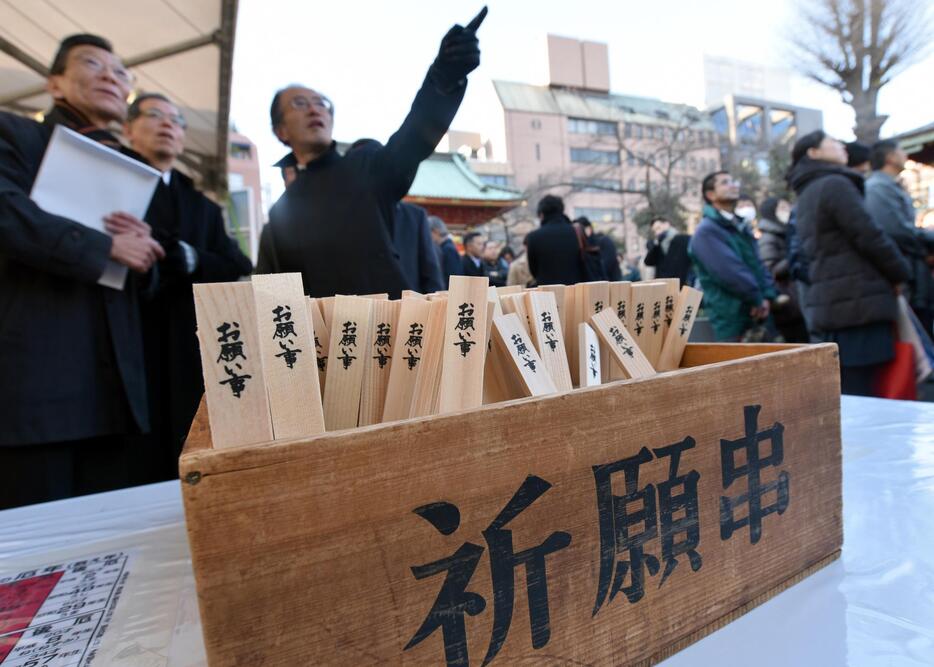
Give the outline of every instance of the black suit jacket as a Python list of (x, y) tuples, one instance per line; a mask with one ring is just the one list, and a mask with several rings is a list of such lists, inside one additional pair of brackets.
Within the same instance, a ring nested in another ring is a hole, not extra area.
[(569, 220), (563, 214), (544, 220), (540, 228), (531, 232), (528, 236), (528, 254), (529, 268), (538, 285), (559, 284), (571, 285), (586, 280), (580, 255), (580, 247), (577, 235)]
[(439, 260), (431, 235), (426, 211), (422, 208), (413, 204), (398, 202), (395, 207), (393, 239), (396, 257), (399, 261), (410, 289), (425, 294), (446, 289), (446, 281), (442, 282), (442, 278)]
[(655, 278), (679, 278), (681, 285), (687, 284), (692, 265), (688, 252), (688, 248), (691, 238), (688, 234), (676, 234), (669, 244), (667, 253), (663, 251), (662, 244), (653, 239), (647, 243), (647, 253), (644, 259), (645, 265), (655, 267)]
[(487, 276), (486, 268), (484, 263), (481, 259), (478, 264), (466, 253), (462, 257), (462, 275), (474, 277), (482, 277)]
[[(269, 222), (262, 231), (256, 273), (302, 272), (305, 294), (319, 298), (336, 294), (363, 294), (385, 292), (396, 298), (409, 285), (393, 244), (393, 207), (407, 194), (420, 163), (431, 154), (455, 115), (466, 88), (466, 79), (450, 93), (439, 91), (429, 76), (423, 83), (403, 124), (384, 146), (359, 149), (341, 157), (333, 144), (328, 153), (298, 170), (296, 178), (269, 212)], [(295, 157), (290, 153), (277, 166), (295, 166)]]
[(66, 441), (149, 430), (140, 328), (136, 276), (130, 272), (125, 289), (120, 291), (96, 285), (111, 251), (110, 237), (71, 220), (46, 213), (28, 198), (57, 116), (50, 113), (44, 124), (0, 111), (0, 445), (20, 445)]
[[(171, 442), (170, 446), (159, 449), (162, 460), (151, 464), (164, 470), (163, 479), (175, 468), (177, 459), (203, 392), (203, 383), (192, 288), (193, 283), (224, 282), (235, 281), (251, 272), (252, 264), (226, 232), (220, 207), (197, 191), (188, 176), (173, 171), (169, 186), (160, 181), (145, 218), (166, 250), (167, 257), (158, 263), (158, 280), (155, 290), (140, 299), (150, 409), (154, 436), (162, 443)], [(184, 252), (178, 241), (188, 243), (197, 252), (197, 267), (192, 275), (187, 272)]]

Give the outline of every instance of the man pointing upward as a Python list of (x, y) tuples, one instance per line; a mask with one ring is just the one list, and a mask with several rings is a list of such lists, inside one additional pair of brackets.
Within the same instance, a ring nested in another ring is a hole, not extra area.
[(404, 289), (418, 289), (408, 284), (392, 240), (392, 206), (406, 195), (421, 161), (429, 157), (454, 118), (466, 89), (467, 75), (479, 65), (480, 55), (476, 33), (487, 13), (486, 7), (464, 27), (456, 25), (448, 31), (405, 120), (384, 146), (375, 145), (341, 157), (332, 138), (335, 107), (323, 93), (296, 84), (278, 91), (273, 99), (270, 112), (273, 131), (292, 151), (276, 164), (287, 172), (294, 171), (295, 177), (271, 210), (261, 237), (256, 273), (302, 272), (306, 293), (311, 296), (387, 292), (396, 297)]

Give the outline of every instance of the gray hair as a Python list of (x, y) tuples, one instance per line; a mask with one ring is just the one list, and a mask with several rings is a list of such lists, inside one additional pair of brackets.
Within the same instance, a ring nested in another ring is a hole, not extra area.
[(445, 223), (437, 216), (428, 216), (428, 220), (429, 224), (431, 230), (439, 233), (444, 236), (449, 233)]

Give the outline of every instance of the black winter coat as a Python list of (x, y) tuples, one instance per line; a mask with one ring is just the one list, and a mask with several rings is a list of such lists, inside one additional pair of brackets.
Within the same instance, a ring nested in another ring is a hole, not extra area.
[[(189, 177), (173, 171), (169, 186), (160, 182), (145, 218), (166, 250), (167, 258), (159, 262), (157, 287), (153, 294), (144, 295), (140, 302), (152, 429), (160, 460), (152, 463), (161, 480), (177, 475), (177, 459), (203, 393), (203, 382), (192, 287), (192, 283), (229, 282), (250, 274), (253, 264), (226, 233), (220, 207), (197, 191)], [(180, 240), (188, 244), (197, 252), (197, 264), (193, 274), (188, 273)]]
[(545, 219), (540, 228), (531, 232), (527, 237), (529, 269), (539, 285), (559, 284), (572, 285), (586, 280), (580, 253), (580, 247), (577, 235), (567, 216), (559, 215)]
[(123, 291), (97, 285), (110, 254), (112, 240), (105, 234), (68, 219), (46, 213), (28, 198), (56, 122), (81, 130), (81, 121), (66, 116), (57, 108), (41, 123), (0, 111), (0, 445), (40, 444), (148, 431), (149, 425), (141, 340), (136, 276), (130, 273)]
[(667, 253), (663, 248), (663, 244), (657, 240), (653, 239), (647, 242), (647, 253), (644, 259), (646, 266), (655, 266), (655, 278), (679, 278), (681, 286), (687, 284), (692, 267), (688, 251), (691, 236), (686, 234), (675, 234), (668, 245)]
[(831, 331), (875, 323), (894, 321), (898, 310), (894, 287), (910, 278), (909, 266), (892, 241), (870, 217), (863, 200), (864, 182), (862, 176), (848, 168), (804, 157), (793, 169), (790, 175), (790, 182), (798, 198), (796, 209), (797, 229), (805, 256), (809, 259), (810, 287), (806, 294), (805, 312), (810, 328), (819, 331)]
[[(466, 80), (450, 93), (440, 92), (430, 78), (425, 79), (404, 122), (383, 147), (353, 151), (345, 156), (340, 156), (334, 143), (329, 152), (297, 171), (297, 176), (269, 212), (269, 221), (261, 235), (256, 273), (301, 272), (306, 294), (315, 298), (337, 294), (365, 294), (387, 292), (394, 298), (409, 286), (393, 242), (393, 208), (408, 192), (420, 163), (430, 155), (448, 128), (459, 106), (466, 88)], [(289, 154), (278, 166), (296, 166), (294, 155)]]
[(395, 205), (393, 239), (397, 258), (410, 289), (425, 294), (447, 289), (447, 280), (443, 281), (436, 247), (432, 239), (426, 212), (421, 206), (400, 202)]

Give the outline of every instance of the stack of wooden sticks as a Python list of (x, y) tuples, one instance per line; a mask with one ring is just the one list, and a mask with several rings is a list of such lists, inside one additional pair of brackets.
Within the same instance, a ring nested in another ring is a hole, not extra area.
[(401, 300), (389, 300), (387, 294), (306, 298), (300, 274), (255, 275), (250, 282), (203, 284), (194, 287), (207, 404), (215, 448), (306, 437), (319, 433), (461, 410), (512, 399), (567, 391), (677, 369), (699, 308), (701, 293), (672, 279), (647, 282), (590, 282), (572, 286), (548, 285), (530, 289), (489, 287), (487, 278), (452, 276), (448, 291), (427, 295), (404, 291)]

